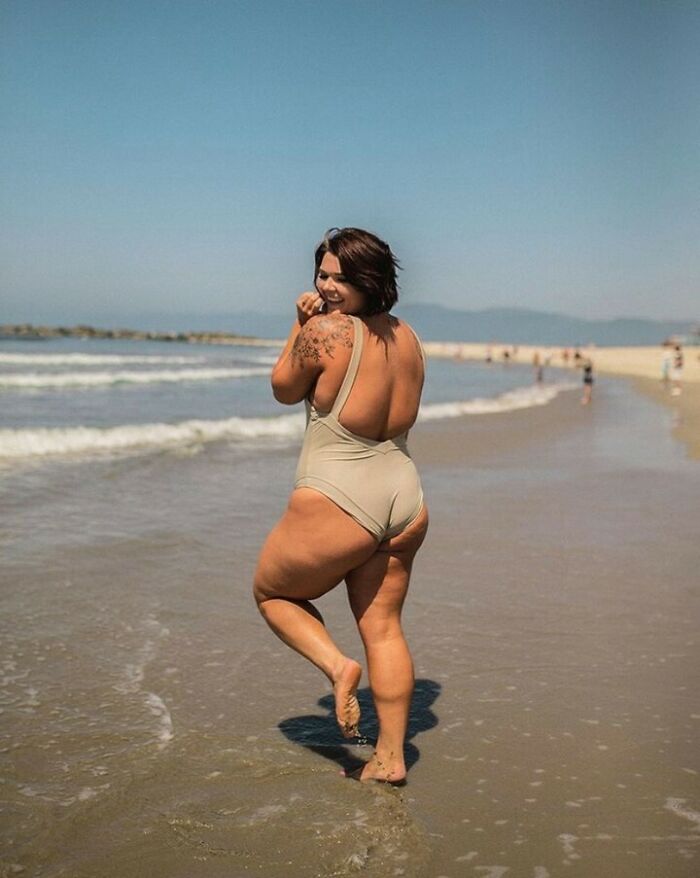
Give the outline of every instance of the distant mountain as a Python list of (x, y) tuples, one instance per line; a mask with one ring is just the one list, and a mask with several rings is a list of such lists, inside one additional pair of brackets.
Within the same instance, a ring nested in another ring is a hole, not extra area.
[(684, 321), (658, 321), (634, 318), (621, 318), (610, 320), (589, 320), (553, 313), (514, 308), (501, 308), (473, 311), (464, 311), (424, 304), (406, 304), (396, 309), (397, 316), (405, 318), (424, 339), (438, 341), (495, 342), (548, 345), (583, 345), (591, 343), (601, 346), (656, 345), (671, 335), (686, 335), (692, 330), (692, 324)]
[[(420, 303), (398, 305), (395, 313), (409, 322), (426, 341), (456, 341), (575, 346), (591, 343), (601, 346), (657, 345), (669, 336), (689, 334), (694, 326), (689, 322), (623, 318), (611, 320), (589, 320), (553, 313), (514, 308), (501, 308), (467, 311)], [(217, 331), (268, 338), (285, 339), (291, 325), (292, 313), (278, 314), (243, 311), (226, 313), (179, 313), (155, 312), (136, 314), (121, 314), (83, 315), (71, 323), (83, 322), (102, 328), (124, 328), (162, 332)]]

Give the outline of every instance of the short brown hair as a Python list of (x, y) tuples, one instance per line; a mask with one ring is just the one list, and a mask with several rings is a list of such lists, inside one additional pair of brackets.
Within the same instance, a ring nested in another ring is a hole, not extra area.
[(400, 266), (389, 245), (372, 233), (361, 229), (349, 227), (340, 229), (336, 228), (329, 229), (315, 251), (315, 283), (318, 276), (319, 268), (324, 255), (329, 252), (338, 258), (343, 273), (349, 283), (366, 296), (366, 307), (363, 313), (368, 316), (381, 313), (389, 312), (398, 300), (398, 289), (396, 273)]

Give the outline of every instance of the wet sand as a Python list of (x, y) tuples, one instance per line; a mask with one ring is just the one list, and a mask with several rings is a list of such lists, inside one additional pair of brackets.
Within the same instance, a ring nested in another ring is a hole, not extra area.
[(696, 460), (700, 460), (700, 381), (684, 381), (680, 396), (672, 396), (667, 388), (660, 381), (651, 379), (640, 379), (635, 382), (638, 389), (655, 401), (660, 403), (669, 408), (672, 413), (672, 425), (673, 433), (686, 447), (690, 456)]
[[(432, 455), (429, 437), (415, 437), (432, 478), (454, 486), (451, 502), (433, 509), (431, 537), (420, 558), (410, 612), (423, 637), (433, 628), (419, 666), (441, 684), (438, 728), (412, 773), (413, 789), (424, 784), (439, 794), (429, 822), (435, 841), (435, 874), (466, 875), (687, 876), (696, 874), (700, 849), (700, 786), (698, 782), (698, 612), (700, 555), (694, 538), (700, 475), (695, 464), (681, 464), (682, 451), (669, 448), (651, 426), (667, 428), (664, 409), (639, 401), (623, 383), (600, 388), (592, 407), (581, 407), (574, 393), (544, 409), (512, 414), (504, 424), (506, 435), (475, 450), (472, 436), (452, 435), (452, 455)], [(469, 489), (459, 479), (459, 464), (471, 473)]]
[[(410, 435), (431, 510), (431, 532), (417, 559), (404, 619), (418, 674), (408, 742), (409, 782), (401, 791), (344, 780), (338, 771), (368, 757), (376, 729), (367, 690), (362, 688), (364, 744), (345, 746), (334, 725), (328, 687), (320, 674), (274, 639), (251, 606), (250, 583), (258, 546), (283, 507), (297, 457), (293, 451), (251, 456), (242, 469), (223, 445), (196, 457), (146, 459), (137, 467), (119, 462), (58, 469), (49, 495), (63, 512), (34, 537), (32, 554), (17, 542), (5, 571), (5, 669), (17, 699), (6, 701), (4, 748), (11, 757), (5, 780), (6, 840), (0, 874), (114, 878), (238, 878), (242, 876), (468, 878), (692, 878), (700, 861), (698, 582), (697, 499), (700, 493), (700, 468), (672, 435), (669, 409), (635, 391), (627, 380), (602, 379), (590, 406), (583, 407), (575, 390), (540, 408), (419, 424)], [(362, 653), (340, 588), (320, 602), (329, 626), (348, 654)], [(34, 524), (31, 475), (13, 511), (9, 536)]]

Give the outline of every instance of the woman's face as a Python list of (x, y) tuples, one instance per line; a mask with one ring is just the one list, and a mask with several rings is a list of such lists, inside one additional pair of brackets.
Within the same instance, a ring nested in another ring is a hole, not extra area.
[(328, 252), (323, 257), (316, 278), (316, 289), (324, 300), (326, 314), (335, 311), (345, 314), (357, 315), (362, 313), (365, 307), (365, 295), (345, 280), (338, 257)]

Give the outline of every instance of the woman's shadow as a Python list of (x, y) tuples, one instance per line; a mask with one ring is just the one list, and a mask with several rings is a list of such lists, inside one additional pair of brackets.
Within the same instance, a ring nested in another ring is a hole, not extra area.
[[(325, 695), (317, 703), (328, 712), (328, 716), (308, 715), (288, 718), (279, 723), (278, 727), (289, 740), (301, 745), (335, 762), (348, 772), (361, 764), (349, 749), (350, 742), (343, 738), (336, 721), (333, 695)], [(413, 737), (438, 725), (438, 717), (431, 708), (441, 692), (441, 684), (429, 679), (417, 679), (415, 685), (409, 716), (405, 754), (407, 769), (411, 768), (420, 758), (420, 751), (412, 742)], [(378, 734), (377, 717), (369, 688), (362, 688), (357, 694), (362, 713), (361, 724), (362, 734), (358, 743), (375, 742)]]

